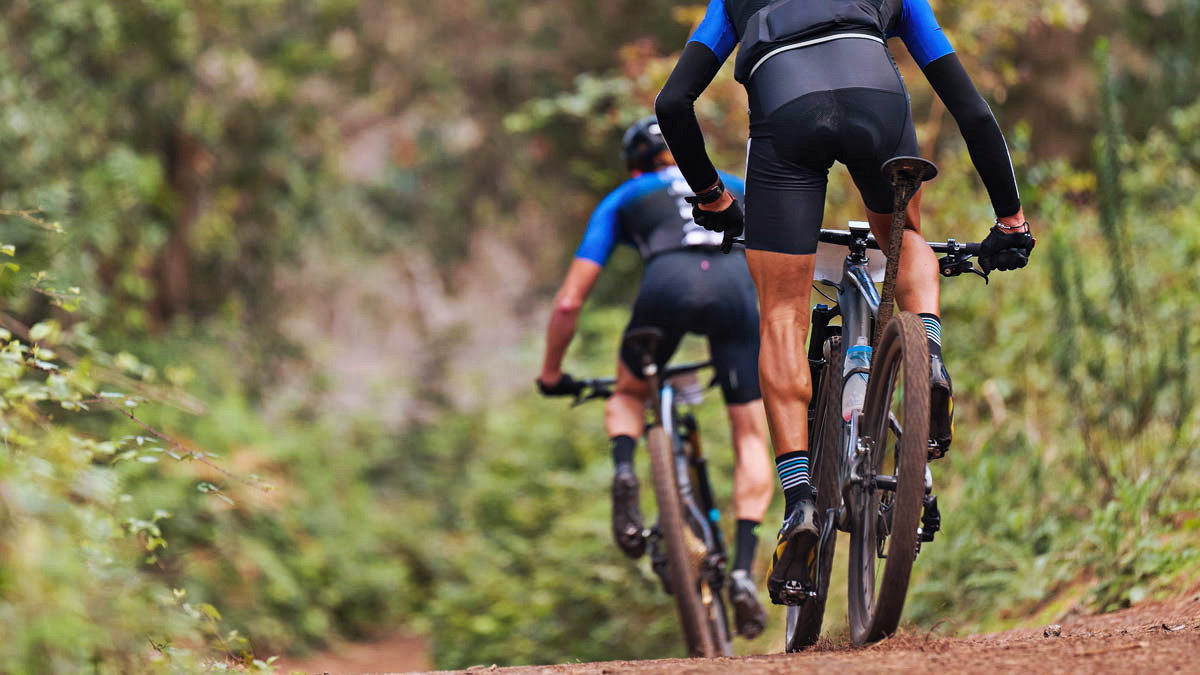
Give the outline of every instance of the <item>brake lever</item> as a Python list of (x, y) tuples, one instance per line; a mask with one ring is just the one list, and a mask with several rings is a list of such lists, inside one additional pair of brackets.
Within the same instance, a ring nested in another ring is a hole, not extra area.
[(736, 237), (737, 236), (726, 230), (723, 234), (723, 240), (720, 249), (723, 254), (731, 254), (732, 248), (737, 241)]
[(939, 266), (941, 275), (948, 278), (958, 276), (965, 273), (971, 273), (981, 277), (985, 280), (985, 285), (990, 283), (989, 274), (976, 267), (970, 259), (954, 254), (952, 254), (939, 259)]
[(592, 387), (591, 392), (585, 394), (583, 390), (576, 394), (571, 406), (572, 408), (580, 406), (592, 400), (607, 398), (612, 393), (610, 389)]
[(721, 248), (722, 253), (727, 254), (731, 252), (733, 246), (739, 244), (745, 245), (745, 241), (744, 237), (739, 237), (735, 235), (730, 235), (727, 231), (724, 235), (724, 239)]

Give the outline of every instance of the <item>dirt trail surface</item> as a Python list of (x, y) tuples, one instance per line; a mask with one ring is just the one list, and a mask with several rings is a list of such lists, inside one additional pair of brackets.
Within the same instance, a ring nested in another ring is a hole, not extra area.
[(628, 672), (644, 675), (731, 673), (789, 673), (831, 669), (836, 673), (939, 671), (1070, 673), (1089, 672), (1200, 672), (1200, 587), (1172, 601), (1148, 603), (1113, 614), (1065, 619), (1057, 631), (1052, 629), (1016, 630), (961, 639), (933, 638), (910, 632), (866, 648), (854, 648), (843, 644), (823, 643), (807, 654), (780, 654), (727, 659), (626, 662), (508, 668), (478, 666), (461, 672), (470, 674), (491, 672), (515, 675), (615, 675)]
[(307, 673), (350, 673), (387, 671), (392, 672), (418, 671), (431, 667), (431, 662), (428, 657), (429, 644), (422, 638), (402, 633), (373, 642), (342, 645), (329, 651), (300, 658), (282, 658), (274, 664), (278, 673), (302, 672)]

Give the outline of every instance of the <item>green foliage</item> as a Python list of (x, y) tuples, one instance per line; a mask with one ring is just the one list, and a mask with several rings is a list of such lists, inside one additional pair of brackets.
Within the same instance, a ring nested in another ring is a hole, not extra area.
[(49, 324), (38, 324), (30, 332), (39, 339), (31, 344), (0, 329), (0, 437), (0, 606), (0, 619), (7, 628), (0, 644), (0, 670), (17, 673), (73, 670), (86, 662), (101, 672), (127, 672), (186, 667), (194, 658), (174, 644), (201, 644), (207, 629), (181, 607), (167, 585), (144, 572), (139, 561), (166, 546), (159, 526), (172, 515), (166, 511), (142, 512), (126, 493), (126, 465), (158, 461), (154, 450), (135, 437), (106, 440), (82, 432), (67, 420), (88, 416), (88, 410), (104, 410), (93, 373), (99, 354), (86, 353), (74, 367), (63, 365), (54, 352), (86, 342), (84, 331), (64, 332)]
[[(999, 376), (956, 396), (958, 401), (985, 400), (989, 409), (960, 412), (958, 430), (969, 446), (952, 457), (950, 498), (943, 498), (945, 536), (922, 555), (928, 572), (915, 590), (907, 617), (923, 625), (954, 615), (956, 630), (1001, 626), (1063, 596), (1096, 612), (1116, 609), (1172, 587), (1176, 576), (1197, 562), (1180, 527), (1194, 529), (1196, 479), (1191, 471), (1200, 425), (1195, 406), (1197, 344), (1188, 314), (1199, 300), (1193, 192), (1167, 189), (1147, 176), (1165, 168), (1171, 181), (1190, 181), (1196, 169), (1189, 161), (1192, 110), (1175, 110), (1168, 126), (1153, 130), (1145, 143), (1132, 143), (1121, 132), (1115, 98), (1107, 96), (1102, 113), (1105, 132), (1097, 141), (1099, 209), (1094, 214), (1063, 201), (1066, 185), (1089, 183), (1051, 166), (1034, 173), (1040, 184), (1026, 194), (1030, 215), (1045, 214), (1052, 224), (1015, 292), (1001, 298), (996, 331), (959, 342), (960, 317), (976, 310), (948, 292), (948, 349), (953, 373), (977, 373), (983, 364)], [(1103, 47), (1098, 51), (1104, 92), (1113, 86)]]

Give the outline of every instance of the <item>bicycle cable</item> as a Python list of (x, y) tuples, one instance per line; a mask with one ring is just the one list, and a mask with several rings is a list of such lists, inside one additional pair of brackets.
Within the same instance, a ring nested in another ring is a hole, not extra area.
[(837, 302), (836, 299), (825, 293), (817, 284), (813, 284), (812, 286), (814, 290), (815, 290), (826, 299), (835, 304), (836, 306)]

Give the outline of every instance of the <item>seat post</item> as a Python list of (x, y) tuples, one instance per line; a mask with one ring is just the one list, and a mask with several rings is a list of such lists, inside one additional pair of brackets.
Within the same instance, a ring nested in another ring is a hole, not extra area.
[(894, 193), (894, 203), (887, 256), (887, 264), (872, 346), (878, 347), (884, 331), (894, 312), (894, 298), (903, 240), (903, 232), (907, 225), (907, 206), (920, 188), (922, 183), (933, 179), (939, 173), (935, 164), (920, 157), (901, 156), (889, 160), (882, 166), (882, 172), (892, 185)]

